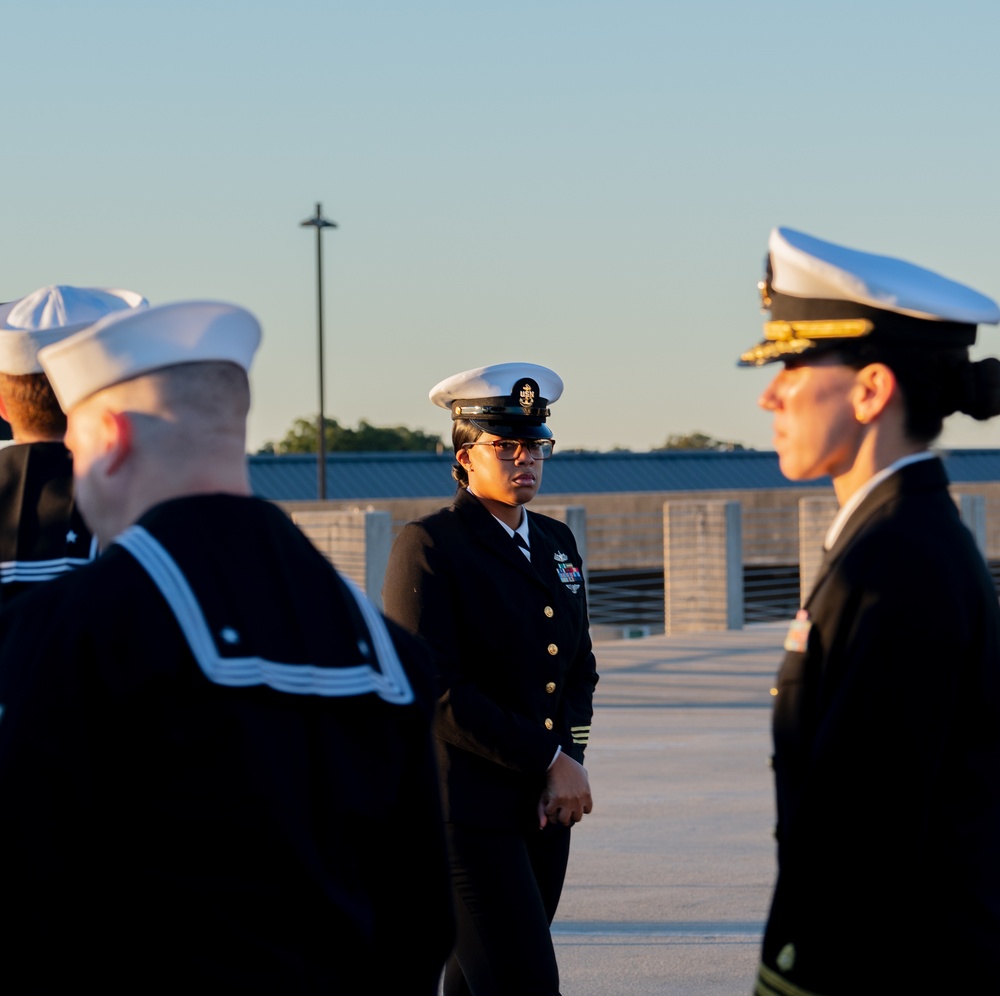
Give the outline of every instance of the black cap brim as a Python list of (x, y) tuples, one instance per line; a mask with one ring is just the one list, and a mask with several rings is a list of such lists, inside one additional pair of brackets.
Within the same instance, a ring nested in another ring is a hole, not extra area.
[(549, 439), (553, 437), (551, 429), (545, 424), (522, 422), (521, 423), (508, 419), (501, 423), (496, 423), (478, 419), (468, 419), (469, 422), (482, 431), (504, 438), (531, 439)]

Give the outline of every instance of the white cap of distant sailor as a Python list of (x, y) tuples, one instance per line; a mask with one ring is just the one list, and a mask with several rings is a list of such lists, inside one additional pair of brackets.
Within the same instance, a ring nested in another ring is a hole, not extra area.
[(163, 368), (189, 363), (213, 361), (231, 362), (248, 371), (261, 337), (260, 324), (250, 312), (238, 306), (217, 302), (178, 302), (132, 312), (121, 312), (107, 316), (83, 331), (41, 350), (39, 358), (63, 410), (67, 412), (81, 401), (105, 388)]
[(770, 320), (764, 324), (765, 340), (740, 356), (740, 365), (755, 366), (814, 351), (868, 343), (875, 345), (935, 348), (965, 348), (975, 341), (977, 323), (998, 324), (1000, 311), (995, 301), (964, 285), (903, 260), (854, 250), (821, 240), (788, 228), (775, 228), (770, 235), (766, 276), (759, 284), (763, 308), (770, 311)]
[(12, 375), (42, 373), (42, 368), (37, 357), (39, 349), (65, 338), (83, 329), (109, 314), (148, 307), (148, 301), (139, 294), (126, 290), (53, 285), (41, 288), (20, 299), (0, 305), (0, 372)]
[(564, 390), (561, 378), (549, 368), (531, 363), (508, 362), (477, 368), (453, 375), (437, 384), (428, 394), (432, 403), (451, 411), (453, 420), (466, 418), (479, 428), (498, 436), (512, 438), (551, 438), (552, 432), (544, 422), (550, 413), (548, 405), (558, 400)]

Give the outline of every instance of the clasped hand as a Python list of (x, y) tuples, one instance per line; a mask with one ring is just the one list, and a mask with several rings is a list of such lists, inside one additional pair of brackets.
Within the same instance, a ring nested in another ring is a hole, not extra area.
[(586, 768), (561, 751), (547, 773), (546, 784), (538, 804), (539, 825), (542, 829), (550, 822), (557, 822), (570, 827), (592, 811), (592, 797)]

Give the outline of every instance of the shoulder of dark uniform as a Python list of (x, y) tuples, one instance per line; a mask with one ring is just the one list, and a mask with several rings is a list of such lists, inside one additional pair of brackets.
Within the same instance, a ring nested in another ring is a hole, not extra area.
[(410, 681), (416, 704), (426, 713), (428, 720), (433, 713), (436, 704), (435, 681), (436, 668), (433, 653), (429, 646), (421, 637), (410, 633), (387, 617), (385, 621), (397, 653)]
[(434, 540), (442, 536), (450, 535), (461, 525), (462, 517), (455, 505), (444, 507), (405, 524), (400, 532), (400, 536), (406, 536), (411, 539), (419, 537)]
[(575, 540), (573, 532), (563, 521), (535, 511), (529, 512), (531, 524), (552, 541), (575, 546)]
[(961, 521), (950, 498), (941, 499), (933, 494), (912, 497), (876, 515), (852, 541), (845, 551), (841, 562), (844, 575), (868, 587), (898, 588), (903, 578), (920, 579), (921, 591), (937, 591), (939, 597), (947, 601), (962, 598), (962, 592), (977, 581), (981, 572), (986, 570), (971, 535)]
[(0, 611), (0, 641), (15, 630), (21, 633), (37, 633), (38, 643), (57, 636), (69, 636), (70, 630), (107, 628), (112, 614), (128, 610), (126, 603), (143, 590), (145, 574), (125, 551), (112, 547), (96, 560), (55, 579), (31, 586)]

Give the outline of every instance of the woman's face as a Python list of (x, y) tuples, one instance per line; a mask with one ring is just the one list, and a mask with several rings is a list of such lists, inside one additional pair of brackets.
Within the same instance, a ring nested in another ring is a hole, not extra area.
[(539, 488), (542, 475), (543, 461), (531, 457), (526, 448), (520, 446), (513, 461), (501, 460), (489, 442), (503, 438), (499, 436), (484, 432), (476, 440), (474, 444), (459, 450), (455, 457), (468, 473), (470, 490), (479, 497), (512, 506), (525, 504), (534, 498)]
[(774, 378), (759, 399), (759, 406), (773, 413), (773, 444), (778, 454), (782, 473), (790, 480), (808, 480), (827, 475), (836, 478), (852, 469), (865, 428), (857, 419), (854, 401), (859, 391), (857, 371), (838, 362), (836, 357), (786, 359), (784, 368)]

